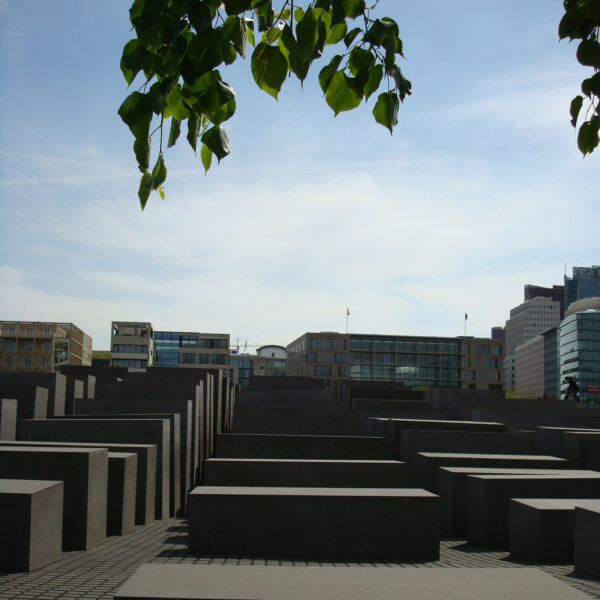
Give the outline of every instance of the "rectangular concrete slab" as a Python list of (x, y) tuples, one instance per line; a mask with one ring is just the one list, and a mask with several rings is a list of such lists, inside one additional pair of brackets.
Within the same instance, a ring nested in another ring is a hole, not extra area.
[(25, 420), (19, 422), (17, 437), (21, 440), (44, 441), (65, 441), (83, 443), (87, 442), (104, 443), (119, 443), (123, 444), (134, 443), (153, 444), (157, 446), (156, 478), (155, 518), (160, 519), (169, 517), (170, 477), (170, 425), (168, 419), (65, 419)]
[(567, 469), (519, 469), (499, 467), (495, 468), (487, 467), (441, 467), (438, 473), (438, 492), (440, 496), (441, 512), (441, 528), (442, 536), (449, 537), (463, 537), (467, 536), (468, 484), (468, 477), (477, 474), (500, 475), (537, 475), (541, 476), (550, 475), (557, 475), (564, 476), (593, 474), (593, 471), (579, 471)]
[(574, 567), (577, 572), (596, 577), (600, 577), (600, 510), (593, 510), (587, 507), (576, 507), (575, 512), (574, 557)]
[(123, 535), (132, 531), (135, 526), (136, 475), (137, 467), (137, 455), (132, 453), (121, 453), (109, 452), (109, 462), (107, 496), (107, 535)]
[(0, 479), (0, 540), (0, 571), (33, 571), (62, 558), (63, 494), (64, 485), (62, 481), (25, 480), (13, 479)]
[(404, 463), (397, 461), (367, 461), (258, 459), (233, 459), (213, 458), (205, 461), (203, 485), (216, 486), (256, 486), (279, 487), (334, 487), (399, 488), (404, 486)]
[(437, 560), (439, 556), (439, 508), (438, 497), (424, 490), (410, 489), (263, 487), (219, 487), (203, 486), (191, 491), (189, 509), (189, 551), (204, 554), (214, 554), (287, 557), (386, 560)]
[(292, 435), (234, 434), (217, 434), (216, 457), (221, 458), (266, 458), (279, 459), (283, 458), (304, 459), (376, 460), (385, 460), (385, 452), (384, 439), (377, 437), (355, 436), (314, 436)]
[(564, 432), (562, 440), (563, 444), (563, 450), (565, 457), (573, 468), (600, 470), (600, 431), (596, 432), (572, 432)]
[(587, 596), (539, 569), (533, 568), (417, 568), (323, 567), (319, 566), (297, 567), (276, 566), (147, 564), (140, 567), (114, 595), (115, 600), (327, 600), (334, 598), (348, 600), (421, 600), (430, 599), (459, 600), (474, 599), (497, 600), (539, 600), (584, 600)]
[(468, 497), (467, 511), (468, 519), (468, 542), (475, 547), (508, 549), (510, 529), (510, 498), (567, 498), (600, 499), (600, 473), (590, 472), (566, 476), (555, 475), (472, 475), (468, 477), (467, 489)]
[(34, 386), (40, 386), (48, 389), (47, 416), (60, 415), (65, 415), (66, 386), (67, 382), (66, 376), (59, 373), (15, 372), (0, 372), (0, 384), (20, 385), (29, 387)]
[(500, 454), (442, 453), (420, 452), (414, 457), (415, 468), (421, 487), (435, 493), (438, 491), (439, 467), (477, 467), (500, 468), (543, 468), (566, 469), (570, 467), (565, 459), (548, 456), (532, 455)]
[(18, 402), (16, 399), (0, 398), (0, 440), (5, 441), (11, 441), (16, 438), (17, 418)]
[(33, 385), (0, 384), (0, 398), (11, 398), (19, 400), (17, 416), (18, 419), (31, 418), (37, 419), (46, 418), (48, 410), (48, 389), (44, 387)]
[(600, 510), (600, 499), (512, 499), (510, 505), (510, 544), (509, 548), (511, 557), (535, 562), (556, 563), (573, 563), (574, 520), (576, 507), (580, 507)]
[(107, 449), (40, 447), (36, 448), (1, 446), (0, 451), (0, 477), (8, 478), (48, 480), (64, 480), (63, 523), (63, 550), (87, 550), (104, 542), (106, 538), (108, 455)]
[(537, 426), (535, 436), (535, 451), (539, 454), (549, 454), (555, 456), (565, 457), (563, 445), (563, 433), (569, 431), (575, 431), (582, 432), (586, 431), (591, 432), (600, 433), (600, 429), (592, 428), (585, 428), (585, 426)]
[(154, 521), (155, 517), (156, 461), (156, 445), (148, 444), (133, 444), (95, 443), (89, 442), (85, 443), (67, 442), (48, 442), (22, 441), (0, 442), (0, 447), (4, 445), (27, 446), (33, 447), (37, 446), (80, 447), (105, 448), (110, 452), (116, 452), (133, 453), (137, 455), (136, 486), (135, 495), (136, 499), (135, 514), (135, 525), (141, 525), (148, 524)]

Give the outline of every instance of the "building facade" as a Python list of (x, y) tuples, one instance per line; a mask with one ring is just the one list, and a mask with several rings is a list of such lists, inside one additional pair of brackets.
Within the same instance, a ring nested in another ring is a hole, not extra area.
[(541, 334), (544, 341), (544, 396), (559, 398), (559, 365), (558, 342), (558, 328), (554, 327), (547, 330)]
[(515, 389), (517, 397), (522, 398), (537, 398), (543, 396), (545, 387), (544, 376), (544, 336), (539, 335), (516, 347), (515, 354)]
[(204, 368), (220, 368), (229, 364), (229, 346), (230, 338), (229, 334), (219, 334), (190, 332), (156, 331), (154, 336), (155, 366), (161, 367)]
[(154, 362), (154, 335), (152, 324), (148, 322), (137, 322), (113, 321), (111, 325), (111, 366), (125, 367), (134, 370), (142, 370), (149, 366), (153, 366)]
[(572, 267), (572, 277), (564, 276), (564, 300), (565, 310), (567, 310), (572, 302), (595, 296), (600, 296), (600, 265), (594, 265), (591, 267)]
[(295, 376), (314, 377), (328, 379), (342, 379), (348, 377), (349, 351), (349, 335), (332, 332), (315, 332), (304, 334), (289, 344), (286, 348), (287, 353), (286, 376)]
[(564, 319), (565, 307), (565, 289), (563, 285), (554, 285), (550, 288), (527, 284), (524, 287), (524, 301), (531, 300), (537, 297), (546, 297), (551, 299), (554, 301), (559, 303), (560, 307), (560, 319)]
[(462, 368), (461, 387), (467, 389), (490, 390), (504, 390), (504, 340), (497, 338), (464, 338), (462, 342)]
[(564, 319), (559, 328), (558, 339), (561, 397), (565, 396), (567, 385), (564, 378), (569, 376), (574, 378), (579, 387), (579, 395), (582, 401), (600, 403), (600, 311), (590, 310), (570, 315)]
[(92, 338), (72, 323), (11, 321), (0, 321), (0, 370), (7, 371), (19, 371), (52, 372), (64, 365), (91, 366), (92, 357)]

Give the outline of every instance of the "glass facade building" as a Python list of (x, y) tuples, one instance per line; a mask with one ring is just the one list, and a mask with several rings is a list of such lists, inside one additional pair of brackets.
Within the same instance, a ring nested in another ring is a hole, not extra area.
[(573, 267), (572, 272), (572, 277), (564, 276), (564, 309), (567, 310), (570, 304), (574, 301), (596, 296), (600, 296), (600, 266), (596, 265), (590, 267)]
[(567, 386), (564, 382), (565, 377), (569, 376), (574, 378), (579, 387), (579, 395), (582, 401), (600, 403), (600, 311), (592, 310), (573, 314), (565, 318), (559, 327), (558, 342), (560, 373), (560, 386), (561, 398), (565, 395)]
[(215, 365), (220, 366), (229, 364), (229, 336), (225, 334), (207, 334), (161, 331), (156, 331), (154, 335), (154, 358), (155, 366), (161, 367), (198, 366), (206, 366)]

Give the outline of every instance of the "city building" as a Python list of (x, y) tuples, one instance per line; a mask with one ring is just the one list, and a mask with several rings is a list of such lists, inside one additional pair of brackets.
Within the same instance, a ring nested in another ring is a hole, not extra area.
[(505, 328), (500, 326), (496, 326), (491, 328), (491, 339), (494, 340), (505, 340)]
[(229, 348), (230, 338), (229, 334), (220, 334), (191, 332), (156, 331), (154, 337), (155, 360), (154, 365), (160, 367), (203, 368), (219, 368), (229, 365)]
[(568, 316), (577, 312), (580, 312), (592, 309), (593, 310), (600, 310), (600, 296), (594, 296), (575, 301), (570, 304), (565, 316)]
[(564, 319), (559, 328), (558, 338), (561, 398), (565, 396), (567, 385), (564, 380), (568, 376), (573, 377), (579, 386), (579, 395), (582, 401), (600, 403), (600, 311), (589, 310), (572, 314)]
[(266, 376), (285, 376), (286, 372), (287, 356), (287, 351), (285, 347), (277, 345), (266, 345), (261, 347), (257, 348), (257, 355), (264, 359), (263, 368), (263, 374)]
[(591, 267), (572, 267), (572, 277), (564, 276), (564, 307), (566, 311), (572, 302), (586, 298), (596, 296), (600, 296), (600, 265), (594, 265)]
[(510, 310), (510, 316), (505, 325), (505, 385), (507, 389), (516, 389), (516, 375), (515, 354), (516, 348), (549, 328), (558, 326), (560, 322), (560, 303), (548, 297), (537, 296)]
[(531, 300), (537, 297), (545, 297), (550, 298), (556, 302), (559, 302), (560, 306), (560, 319), (564, 319), (565, 307), (565, 287), (562, 285), (554, 285), (550, 288), (527, 284), (524, 287), (524, 301)]
[(412, 388), (443, 387), (481, 389), (503, 389), (503, 374), (504, 344), (502, 340), (493, 340), (489, 338), (459, 338), (390, 335), (346, 334), (331, 332), (309, 333), (302, 335), (287, 346), (288, 353), (286, 375), (291, 376), (315, 377), (331, 380), (345, 378), (368, 381), (399, 381)]
[(544, 376), (544, 336), (538, 335), (518, 346), (515, 350), (515, 389), (517, 397), (522, 398), (537, 398), (543, 396), (545, 387)]
[(90, 366), (92, 358), (92, 338), (72, 323), (18, 321), (0, 321), (0, 371), (20, 371), (51, 372), (64, 365)]
[(110, 362), (111, 366), (125, 367), (134, 370), (142, 370), (154, 364), (154, 335), (152, 324), (148, 322), (137, 322), (113, 321), (111, 325), (111, 353)]
[(558, 328), (554, 327), (540, 333), (544, 340), (544, 396), (559, 398), (559, 365), (558, 342)]

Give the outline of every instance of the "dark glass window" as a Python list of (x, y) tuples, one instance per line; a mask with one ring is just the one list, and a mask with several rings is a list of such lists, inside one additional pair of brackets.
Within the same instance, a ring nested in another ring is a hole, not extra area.
[(319, 365), (315, 367), (315, 375), (318, 376), (331, 376), (331, 367), (329, 366), (323, 365)]

